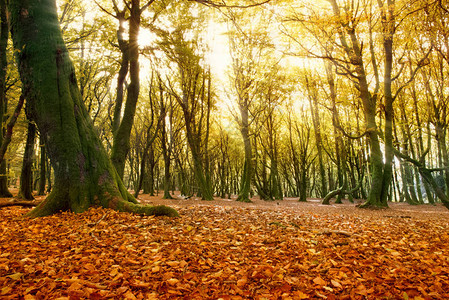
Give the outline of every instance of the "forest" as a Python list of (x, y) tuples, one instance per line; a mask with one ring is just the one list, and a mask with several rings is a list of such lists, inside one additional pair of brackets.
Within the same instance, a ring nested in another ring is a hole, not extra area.
[[(78, 1), (57, 1), (58, 20), (63, 39), (72, 60), (80, 97), (93, 124), (94, 130), (126, 189), (134, 191), (134, 195), (161, 193), (168, 199), (174, 190), (187, 197), (195, 196), (208, 200), (238, 195), (237, 201), (248, 202), (255, 194), (265, 200), (279, 200), (285, 197), (322, 198), (325, 204), (335, 197), (338, 204), (343, 199), (365, 199), (363, 206), (386, 207), (389, 202), (406, 202), (412, 205), (441, 202), (448, 206), (449, 177), (447, 147), (448, 53), (447, 6), (440, 1), (386, 1), (319, 1), (315, 3), (282, 1), (241, 5), (201, 1), (148, 3), (111, 1)], [(20, 54), (9, 39), (8, 30), (2, 31), (2, 92), (3, 118), (1, 195), (9, 196), (8, 185), (20, 187), (19, 197), (30, 200), (34, 189), (42, 196), (58, 186), (55, 163), (50, 164), (52, 150), (46, 151), (46, 139), (42, 132), (38, 114), (20, 79), (17, 59)], [(56, 105), (43, 102), (42, 107)]]
[(449, 4), (441, 0), (248, 0), (244, 1), (204, 0), (0, 0), (0, 223), (0, 298), (11, 299), (338, 299), (369, 299), (383, 297), (411, 299), (445, 299), (448, 295), (449, 164), (448, 143), (449, 105)]

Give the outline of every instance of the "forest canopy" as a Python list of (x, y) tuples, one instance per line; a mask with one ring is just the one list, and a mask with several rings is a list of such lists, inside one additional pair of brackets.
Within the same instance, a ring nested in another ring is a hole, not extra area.
[[(50, 196), (30, 215), (39, 216), (62, 210), (83, 211), (95, 205), (148, 214), (155, 213), (154, 208), (140, 206), (135, 198), (141, 193), (153, 195), (162, 191), (166, 199), (175, 195), (212, 200), (218, 196), (248, 203), (255, 194), (266, 201), (295, 197), (302, 201), (312, 198), (323, 198), (322, 202), (363, 199), (362, 207), (387, 207), (390, 201), (413, 204), (442, 203), (449, 208), (449, 157), (447, 148), (449, 55), (449, 6), (442, 1), (369, 0), (349, 1), (250, 1), (226, 2), (202, 1), (82, 0), (34, 1), (30, 4), (1, 0), (1, 54), (0, 99), (2, 126), (0, 195), (10, 197), (8, 187), (20, 184), (19, 198), (33, 199), (33, 190)], [(177, 214), (168, 208), (156, 208), (156, 214)]]

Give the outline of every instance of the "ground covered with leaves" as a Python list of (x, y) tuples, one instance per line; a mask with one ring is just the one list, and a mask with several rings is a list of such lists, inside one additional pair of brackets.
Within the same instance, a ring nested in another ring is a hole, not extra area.
[[(374, 299), (378, 298), (409, 299), (449, 299), (449, 212), (441, 206), (427, 206), (413, 207), (402, 204), (393, 205), (391, 209), (375, 211), (356, 209), (353, 204), (322, 206), (318, 202), (300, 203), (294, 200), (275, 202), (244, 204), (227, 201), (171, 200), (171, 204), (179, 210), (181, 217), (177, 218), (139, 216), (105, 209), (93, 208), (82, 214), (65, 213), (31, 220), (23, 216), (30, 208), (7, 207), (0, 209), (0, 299), (241, 299)], [(157, 199), (145, 199), (156, 204)]]

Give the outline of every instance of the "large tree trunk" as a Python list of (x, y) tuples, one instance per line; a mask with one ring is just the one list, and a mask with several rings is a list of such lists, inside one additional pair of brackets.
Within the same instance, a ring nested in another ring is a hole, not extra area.
[(58, 23), (55, 0), (32, 0), (28, 1), (11, 0), (9, 6), (11, 14), (11, 27), (14, 45), (17, 50), (20, 75), (30, 103), (30, 113), (45, 140), (48, 154), (55, 172), (55, 181), (53, 189), (44, 202), (30, 212), (29, 216), (35, 217), (48, 215), (61, 211), (70, 210), (74, 212), (82, 212), (95, 205), (126, 211), (147, 214), (178, 215), (172, 208), (143, 206), (136, 205), (137, 201), (127, 191), (112, 164), (100, 140), (84, 105), (76, 82), (75, 71), (62, 38)]

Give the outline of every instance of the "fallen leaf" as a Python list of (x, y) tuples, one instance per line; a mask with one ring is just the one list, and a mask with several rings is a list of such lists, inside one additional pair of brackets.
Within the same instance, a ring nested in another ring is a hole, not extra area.
[(313, 281), (315, 284), (323, 286), (327, 284), (326, 283), (322, 278), (318, 276), (319, 277), (314, 278)]
[(244, 277), (240, 278), (242, 279), (237, 280), (237, 287), (241, 288), (246, 285), (247, 281), (247, 277), (246, 276)]
[(331, 279), (331, 283), (334, 287), (341, 288), (342, 286), (338, 281)]
[(175, 278), (171, 278), (167, 280), (167, 283), (171, 285), (175, 285), (180, 282), (179, 281), (179, 280)]
[(9, 275), (5, 276), (13, 280), (17, 280), (21, 279), (24, 274), (19, 272), (17, 273), (16, 273)]

